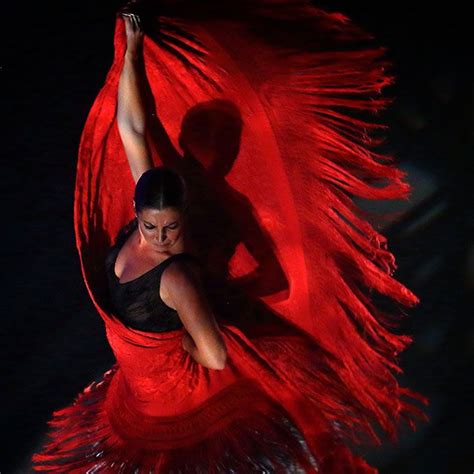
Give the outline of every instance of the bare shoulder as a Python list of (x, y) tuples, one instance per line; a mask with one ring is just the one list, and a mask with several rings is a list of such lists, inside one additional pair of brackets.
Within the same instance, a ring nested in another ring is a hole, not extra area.
[(164, 302), (172, 308), (177, 309), (181, 301), (202, 296), (201, 275), (200, 265), (192, 259), (180, 259), (172, 262), (166, 267), (161, 276), (160, 295)]
[(186, 281), (190, 281), (199, 280), (201, 275), (199, 274), (201, 273), (199, 264), (192, 258), (186, 258), (173, 261), (166, 267), (162, 274), (162, 280), (165, 284), (180, 283), (185, 283)]

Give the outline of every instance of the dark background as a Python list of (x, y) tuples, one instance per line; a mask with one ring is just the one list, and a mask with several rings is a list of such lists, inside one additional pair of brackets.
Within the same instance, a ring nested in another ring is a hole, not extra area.
[[(73, 194), (78, 145), (85, 119), (112, 62), (114, 15), (118, 3), (84, 1), (80, 3), (18, 3), (3, 5), (2, 34), (1, 87), (4, 118), (2, 193), (4, 212), (1, 264), (4, 307), (1, 328), (1, 346), (3, 350), (3, 435), (0, 472), (27, 473), (31, 454), (42, 443), (51, 412), (70, 403), (79, 391), (111, 366), (113, 360), (101, 320), (92, 305), (81, 276), (73, 229)], [(410, 287), (423, 302), (410, 312), (401, 329), (414, 336), (415, 341), (402, 356), (403, 383), (430, 397), (430, 423), (420, 425), (417, 431), (404, 433), (399, 444), (368, 451), (367, 456), (384, 474), (471, 473), (474, 468), (472, 449), (472, 389), (474, 346), (472, 291), (474, 286), (473, 217), (472, 213), (474, 109), (470, 15), (458, 4), (451, 2), (427, 7), (402, 5), (396, 2), (378, 3), (340, 1), (318, 3), (326, 9), (343, 12), (373, 34), (394, 60), (397, 83), (386, 91), (397, 98), (383, 117), (390, 126), (387, 146), (395, 153), (414, 190), (408, 202), (379, 203), (377, 209), (401, 211), (400, 219), (388, 223), (385, 232), (399, 263), (398, 278)]]

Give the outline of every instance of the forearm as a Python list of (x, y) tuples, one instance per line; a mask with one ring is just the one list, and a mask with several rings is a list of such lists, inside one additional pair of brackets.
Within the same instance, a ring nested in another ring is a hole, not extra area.
[(127, 39), (127, 46), (119, 81), (117, 104), (117, 121), (119, 132), (135, 183), (137, 183), (142, 174), (153, 167), (153, 163), (146, 140), (147, 112), (144, 92), (146, 84), (146, 77), (143, 60), (143, 32), (140, 27), (139, 18), (133, 14), (128, 14), (124, 16)]
[(117, 117), (118, 125), (120, 131), (132, 132), (137, 134), (144, 135), (146, 128), (146, 112), (145, 101), (143, 95), (143, 85), (145, 73), (143, 63), (141, 56), (138, 52), (131, 52), (127, 51), (125, 55), (124, 62), (119, 82), (118, 96)]
[(189, 333), (185, 332), (182, 339), (182, 345), (184, 350), (189, 353), (192, 358), (198, 363), (208, 368), (217, 369), (214, 365), (208, 361), (206, 357), (200, 352)]

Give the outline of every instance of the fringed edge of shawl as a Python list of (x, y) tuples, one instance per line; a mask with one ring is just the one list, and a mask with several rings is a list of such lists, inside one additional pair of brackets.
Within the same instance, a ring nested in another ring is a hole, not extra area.
[(291, 472), (340, 472), (358, 474), (376, 474), (377, 470), (371, 467), (361, 458), (355, 455), (342, 443), (335, 442), (333, 434), (321, 434), (306, 440), (290, 415), (267, 397), (254, 408), (246, 406), (244, 416), (234, 419), (224, 427), (216, 430), (201, 441), (185, 446), (161, 450), (143, 448), (143, 443), (133, 443), (122, 439), (115, 433), (104, 409), (105, 397), (112, 378), (119, 366), (115, 366), (105, 373), (102, 381), (90, 383), (75, 399), (74, 403), (53, 413), (53, 417), (48, 423), (51, 429), (48, 433), (50, 439), (39, 452), (35, 453), (32, 458), (34, 471), (78, 474), (86, 472), (154, 473), (165, 472), (213, 473), (270, 471), (279, 474)]

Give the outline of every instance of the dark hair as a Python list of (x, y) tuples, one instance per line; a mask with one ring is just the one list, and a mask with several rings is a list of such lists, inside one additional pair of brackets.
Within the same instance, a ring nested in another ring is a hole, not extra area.
[(184, 180), (180, 174), (173, 169), (163, 166), (159, 166), (150, 169), (143, 173), (136, 184), (134, 196), (136, 214), (140, 213), (145, 208), (151, 208), (161, 210), (170, 207), (174, 207), (181, 211), (186, 211), (186, 186)]

